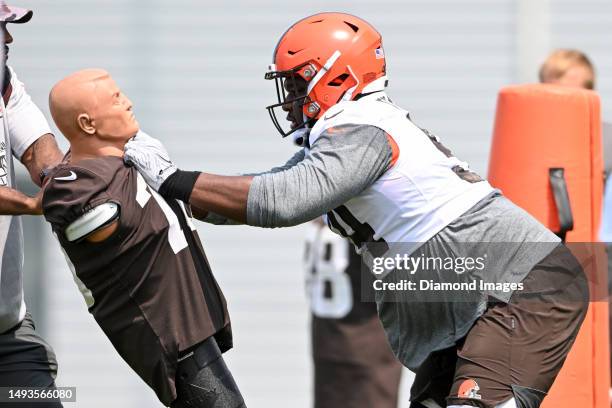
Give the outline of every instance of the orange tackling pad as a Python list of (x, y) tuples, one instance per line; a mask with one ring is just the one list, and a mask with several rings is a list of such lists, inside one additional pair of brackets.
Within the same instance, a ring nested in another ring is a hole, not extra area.
[[(493, 186), (502, 190), (505, 196), (524, 209), (553, 231), (561, 235), (566, 230), (566, 243), (597, 242), (602, 208), (603, 182), (603, 167), (600, 104), (599, 96), (593, 91), (542, 84), (531, 84), (506, 87), (499, 94), (489, 166), (488, 180)], [(609, 408), (608, 391), (610, 387), (607, 286), (607, 262), (603, 245), (584, 245), (581, 253), (579, 244), (570, 244), (578, 259), (588, 257), (591, 267), (585, 269), (589, 279), (591, 294), (589, 310), (576, 341), (560, 373), (542, 406), (548, 408)]]

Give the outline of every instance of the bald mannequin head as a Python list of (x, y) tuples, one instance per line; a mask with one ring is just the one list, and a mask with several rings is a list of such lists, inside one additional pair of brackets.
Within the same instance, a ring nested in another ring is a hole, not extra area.
[(49, 100), (51, 114), (58, 128), (70, 142), (73, 159), (82, 156), (122, 155), (123, 147), (127, 140), (136, 134), (139, 128), (136, 120), (132, 111), (132, 103), (120, 90), (108, 72), (101, 69), (85, 69), (72, 74), (58, 82), (51, 90)]

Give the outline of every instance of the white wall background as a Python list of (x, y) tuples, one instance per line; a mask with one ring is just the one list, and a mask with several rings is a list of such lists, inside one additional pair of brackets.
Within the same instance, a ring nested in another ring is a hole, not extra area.
[[(9, 59), (37, 103), (47, 112), (47, 94), (52, 85), (68, 73), (86, 67), (102, 67), (109, 70), (133, 101), (142, 128), (163, 140), (181, 167), (228, 174), (265, 169), (282, 162), (295, 150), (288, 141), (280, 140), (263, 107), (275, 101), (274, 85), (262, 78), (279, 35), (295, 20), (320, 11), (346, 11), (367, 19), (383, 33), (392, 99), (412, 112), (414, 121), (440, 135), (456, 154), (485, 174), (497, 92), (503, 85), (534, 79), (538, 64), (552, 47), (579, 47), (588, 53), (597, 64), (605, 117), (611, 118), (612, 78), (612, 3), (608, 0), (543, 0), (536, 8), (534, 0), (414, 0), (281, 2), (268, 0), (205, 1), (51, 0), (22, 0), (17, 5), (35, 8), (34, 20), (24, 26), (10, 26), (15, 39)], [(199, 229), (213, 267), (229, 301), (235, 335), (235, 349), (226, 355), (229, 363), (250, 407), (309, 407), (311, 403), (308, 316), (302, 283), (301, 258), (303, 227), (271, 231), (242, 227), (211, 227), (202, 225)], [(78, 407), (129, 407), (160, 406), (153, 394), (119, 358), (90, 317), (56, 246), (44, 225), (43, 247), (26, 255), (26, 264), (41, 265), (44, 295), (38, 318), (60, 361), (59, 385), (78, 387)], [(26, 240), (36, 234), (34, 226), (26, 234)]]

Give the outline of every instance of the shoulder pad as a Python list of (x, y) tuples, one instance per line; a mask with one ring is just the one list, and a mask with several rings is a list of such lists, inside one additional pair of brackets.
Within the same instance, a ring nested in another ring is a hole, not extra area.
[(112, 202), (107, 202), (102, 204), (101, 204), (88, 211), (70, 224), (68, 226), (65, 231), (65, 234), (68, 241), (73, 242), (77, 241), (83, 238), (101, 228), (109, 224), (119, 217), (119, 204)]

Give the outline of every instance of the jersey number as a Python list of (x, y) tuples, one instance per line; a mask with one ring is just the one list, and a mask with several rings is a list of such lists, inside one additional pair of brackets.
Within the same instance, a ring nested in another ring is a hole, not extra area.
[(351, 282), (349, 275), (345, 273), (349, 263), (349, 247), (347, 241), (324, 227), (312, 226), (307, 238), (305, 256), (306, 290), (310, 301), (311, 309), (314, 315), (321, 318), (332, 318), (339, 319), (345, 317), (351, 310), (353, 306), (353, 298)]
[[(455, 165), (451, 169), (457, 176), (463, 180), (472, 183), (476, 183), (484, 180), (476, 173), (472, 171), (466, 166), (459, 165)], [(421, 129), (439, 151), (443, 153), (447, 158), (453, 158), (455, 157), (449, 149), (441, 143), (440, 139), (432, 133), (426, 129), (422, 128)]]
[[(155, 201), (156, 201), (166, 218), (169, 225), (168, 232), (168, 241), (174, 253), (176, 254), (188, 246), (186, 238), (181, 228), (178, 218), (174, 212), (162, 197), (158, 193), (153, 190), (150, 190), (143, 177), (139, 173), (137, 176), (137, 189), (136, 200), (142, 209), (152, 196)], [(191, 229), (195, 231), (195, 228), (190, 217), (186, 213), (183, 203), (179, 202), (182, 211), (183, 211), (188, 224)]]
[(388, 251), (388, 246), (383, 238), (374, 239), (375, 232), (369, 223), (362, 223), (350, 212), (346, 206), (340, 206), (327, 213), (327, 218), (330, 228), (339, 234), (351, 240), (355, 247), (359, 249), (369, 243), (376, 243), (381, 245), (372, 245), (368, 250), (374, 255), (379, 254), (381, 255)]

